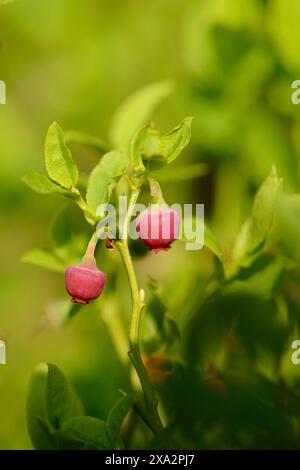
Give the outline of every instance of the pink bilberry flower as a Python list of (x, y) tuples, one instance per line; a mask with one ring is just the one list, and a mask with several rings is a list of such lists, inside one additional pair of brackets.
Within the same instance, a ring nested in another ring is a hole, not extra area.
[(157, 253), (163, 250), (165, 251), (171, 248), (171, 243), (179, 236), (181, 224), (181, 215), (177, 212), (168, 208), (157, 208), (153, 209), (150, 209), (143, 212), (136, 218), (136, 229), (139, 233), (139, 237), (142, 243), (148, 247), (152, 252)]
[(66, 273), (66, 289), (71, 296), (73, 302), (84, 304), (89, 304), (89, 302), (98, 298), (104, 289), (106, 282), (106, 275), (97, 268), (94, 258), (86, 258), (81, 264), (67, 268)]

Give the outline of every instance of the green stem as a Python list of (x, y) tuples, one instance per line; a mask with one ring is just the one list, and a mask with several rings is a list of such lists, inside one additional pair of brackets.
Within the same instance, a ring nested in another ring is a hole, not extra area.
[(131, 218), (131, 213), (139, 195), (140, 191), (138, 188), (134, 188), (131, 194), (127, 216), (124, 226), (124, 230), (122, 239), (117, 241), (116, 245), (120, 253), (126, 269), (130, 285), (132, 300), (132, 312), (129, 339), (130, 350), (128, 354), (131, 360), (139, 378), (144, 395), (146, 408), (151, 423), (151, 427), (156, 434), (163, 428), (163, 426), (159, 416), (157, 407), (158, 403), (153, 386), (149, 378), (141, 357), (139, 339), (141, 316), (144, 304), (138, 285), (136, 276), (128, 246), (128, 229)]
[(80, 196), (78, 200), (75, 201), (80, 208), (87, 214), (88, 214), (95, 223), (99, 220), (96, 215), (89, 207), (82, 197)]

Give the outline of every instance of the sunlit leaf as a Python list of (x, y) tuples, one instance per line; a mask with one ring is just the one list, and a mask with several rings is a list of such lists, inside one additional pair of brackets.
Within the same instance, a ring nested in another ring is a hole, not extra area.
[(251, 262), (252, 256), (258, 254), (261, 249), (265, 247), (268, 238), (274, 225), (274, 219), (282, 186), (282, 180), (277, 175), (276, 169), (274, 167), (270, 174), (260, 187), (255, 197), (252, 209), (251, 217), (245, 221), (236, 240), (233, 252), (233, 257), (236, 263), (246, 263)]
[(21, 258), (23, 262), (31, 264), (51, 270), (59, 273), (63, 273), (66, 268), (65, 262), (52, 253), (45, 250), (36, 249), (30, 251)]
[(66, 195), (66, 190), (56, 184), (45, 175), (37, 173), (32, 173), (26, 175), (22, 177), (22, 181), (26, 183), (30, 188), (37, 192), (41, 194), (46, 194), (57, 193), (62, 195)]
[(282, 185), (282, 180), (277, 175), (276, 169), (274, 167), (269, 175), (260, 188), (255, 197), (252, 212), (250, 230), (249, 250), (251, 251), (261, 244), (265, 242), (268, 234), (271, 229), (274, 218), (275, 208)]
[[(145, 165), (143, 161), (143, 158), (151, 159), (149, 158), (159, 157), (158, 153), (158, 149), (160, 140), (160, 135), (158, 131), (152, 126), (146, 126), (139, 130), (134, 136), (132, 140), (131, 145), (130, 153), (132, 165), (137, 175), (145, 171)], [(164, 160), (162, 158), (162, 164), (164, 164)]]
[(174, 129), (167, 134), (161, 137), (159, 149), (159, 154), (163, 155), (166, 160), (168, 164), (175, 160), (179, 155), (183, 149), (187, 146), (190, 140), (191, 136), (191, 129), (192, 117), (187, 117)]
[(268, 12), (268, 26), (269, 24), (268, 32), (275, 48), (280, 59), (287, 68), (293, 71), (296, 71), (298, 67), (298, 50), (297, 45), (300, 39), (300, 34), (298, 25), (300, 16), (299, 3), (297, 0), (286, 0), (284, 3), (279, 0), (273, 0), (270, 5)]
[(220, 260), (222, 260), (223, 254), (222, 249), (216, 237), (211, 230), (206, 224), (204, 227), (204, 246), (205, 246), (211, 250)]
[(109, 202), (112, 191), (117, 181), (121, 177), (128, 165), (128, 161), (125, 155), (121, 151), (114, 150), (104, 155), (98, 164), (93, 170), (88, 181), (87, 192), (87, 201), (90, 208), (96, 211), (99, 205)]
[(280, 198), (276, 215), (275, 229), (275, 233), (282, 249), (284, 253), (299, 263), (300, 261), (300, 248), (299, 244), (300, 230), (300, 194), (285, 194)]
[(69, 189), (76, 186), (78, 179), (78, 170), (72, 158), (71, 152), (65, 144), (63, 132), (59, 125), (55, 121), (49, 128), (46, 138), (45, 145), (45, 160), (46, 168), (50, 178), (64, 188)]
[[(194, 249), (198, 249), (204, 246), (210, 250), (222, 261), (223, 256), (223, 252), (220, 244), (216, 237), (208, 225), (204, 223), (203, 219), (199, 217), (191, 216), (185, 216), (184, 223), (191, 227), (191, 236), (187, 236), (184, 232), (181, 240), (187, 244), (191, 245), (195, 245)], [(203, 240), (203, 245), (201, 245)]]
[(192, 118), (187, 117), (174, 129), (165, 135), (161, 135), (152, 125), (150, 125), (139, 130), (135, 135), (131, 143), (131, 161), (137, 175), (146, 171), (156, 170), (170, 163), (178, 157), (181, 152), (189, 143), (191, 135), (191, 126)]

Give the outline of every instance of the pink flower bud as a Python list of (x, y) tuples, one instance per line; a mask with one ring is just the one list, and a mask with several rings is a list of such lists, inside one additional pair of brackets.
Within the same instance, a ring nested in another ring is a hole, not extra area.
[(148, 247), (149, 247), (152, 252), (157, 253), (163, 250), (168, 250), (172, 242), (179, 236), (181, 223), (181, 215), (176, 211), (165, 208), (159, 209), (154, 208), (143, 212), (136, 218), (136, 229), (139, 233), (139, 237), (142, 243)]
[(66, 289), (71, 296), (73, 302), (84, 304), (89, 304), (90, 301), (98, 298), (103, 291), (106, 281), (106, 275), (98, 269), (94, 261), (89, 260), (88, 262), (85, 261), (81, 264), (69, 267), (66, 271)]

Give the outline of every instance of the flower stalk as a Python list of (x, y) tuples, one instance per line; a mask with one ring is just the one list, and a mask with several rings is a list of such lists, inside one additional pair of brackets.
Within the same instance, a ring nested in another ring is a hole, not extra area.
[(158, 404), (154, 389), (142, 360), (140, 350), (140, 343), (139, 339), (141, 318), (144, 305), (144, 294), (139, 288), (128, 245), (128, 230), (133, 208), (138, 198), (140, 192), (139, 188), (133, 187), (131, 193), (126, 220), (123, 229), (123, 235), (120, 240), (116, 241), (116, 245), (123, 261), (128, 277), (131, 291), (132, 303), (132, 311), (129, 335), (129, 343), (130, 349), (128, 354), (136, 371), (143, 391), (145, 402), (145, 409), (147, 416), (146, 418), (154, 433), (157, 434), (163, 427), (157, 408)]

